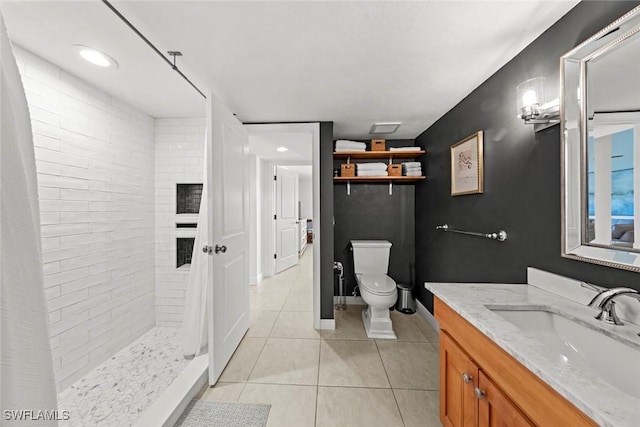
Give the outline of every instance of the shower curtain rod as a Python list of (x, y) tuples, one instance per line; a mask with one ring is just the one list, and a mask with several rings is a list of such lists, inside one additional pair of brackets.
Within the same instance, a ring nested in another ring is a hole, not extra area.
[[(200, 95), (206, 99), (206, 95), (184, 74), (179, 70), (177, 66), (173, 63), (160, 51), (129, 21), (107, 0), (102, 0), (103, 3), (115, 14), (136, 34), (170, 66), (174, 70), (196, 90)], [(175, 62), (175, 56), (174, 59)]]

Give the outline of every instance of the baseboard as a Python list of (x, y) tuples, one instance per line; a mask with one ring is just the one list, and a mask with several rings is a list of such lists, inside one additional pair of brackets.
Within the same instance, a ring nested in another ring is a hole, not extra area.
[(264, 277), (262, 273), (260, 273), (260, 274), (250, 279), (250, 285), (257, 285), (261, 283), (263, 281)]
[[(346, 301), (346, 305), (367, 305), (364, 301), (361, 296), (355, 297), (351, 296), (347, 296), (345, 297)], [(334, 296), (334, 304), (338, 304), (338, 298), (340, 297)]]
[(335, 319), (320, 319), (320, 329), (323, 330), (335, 330)]
[(437, 331), (439, 331), (439, 325), (436, 319), (435, 318), (426, 308), (420, 301), (416, 299), (416, 312), (422, 316), (430, 326), (431, 326)]

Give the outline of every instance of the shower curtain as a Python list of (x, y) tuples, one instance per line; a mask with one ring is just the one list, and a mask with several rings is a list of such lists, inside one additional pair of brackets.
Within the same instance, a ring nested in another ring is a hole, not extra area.
[(18, 69), (13, 55), (2, 15), (0, 13), (0, 397), (2, 425), (40, 425), (44, 426), (57, 425), (56, 419), (64, 418), (62, 411), (58, 413), (45, 298), (40, 236), (40, 223), (34, 150), (28, 106)]
[(182, 326), (182, 349), (185, 357), (190, 358), (200, 353), (201, 349), (208, 344), (207, 312), (208, 254), (201, 250), (208, 239), (208, 223), (209, 219), (207, 205), (208, 190), (207, 179), (207, 152), (205, 140), (203, 182), (203, 187), (198, 218), (198, 222), (191, 262), (189, 278), (186, 296), (184, 316)]

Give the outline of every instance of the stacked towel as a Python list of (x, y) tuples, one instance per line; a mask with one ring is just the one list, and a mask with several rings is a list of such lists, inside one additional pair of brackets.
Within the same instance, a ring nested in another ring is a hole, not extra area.
[(346, 140), (336, 140), (336, 147), (335, 152), (359, 151), (366, 151), (366, 144), (362, 142)]
[(408, 176), (422, 176), (421, 162), (404, 162), (403, 164), (402, 162), (403, 171), (403, 175)]
[(420, 147), (412, 146), (410, 147), (390, 147), (389, 150), (392, 151), (412, 151), (410, 152), (417, 151), (421, 151), (421, 149)]
[(388, 176), (387, 167), (386, 163), (356, 163), (356, 172), (357, 176)]
[(356, 163), (356, 166), (357, 170), (363, 170), (382, 171), (386, 171), (387, 169), (387, 164), (379, 162), (377, 163)]
[(403, 162), (402, 164), (403, 168), (421, 168), (421, 163), (419, 162)]
[(368, 170), (358, 170), (357, 172), (357, 176), (372, 177), (379, 177), (388, 176), (388, 172), (385, 170), (386, 171)]

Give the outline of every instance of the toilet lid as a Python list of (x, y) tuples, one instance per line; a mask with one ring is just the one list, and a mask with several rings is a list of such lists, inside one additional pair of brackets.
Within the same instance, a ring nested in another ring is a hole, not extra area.
[(396, 282), (387, 275), (379, 274), (359, 274), (357, 276), (360, 287), (375, 295), (390, 295), (396, 291)]

